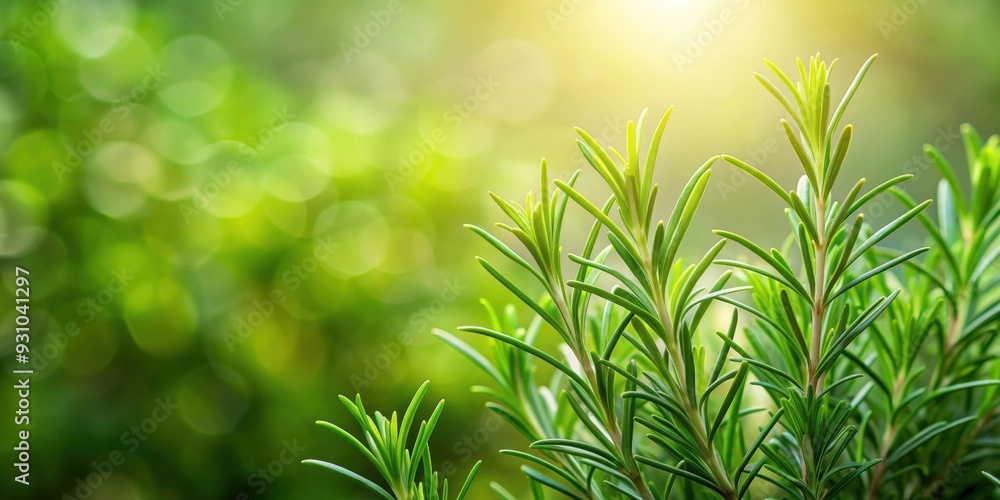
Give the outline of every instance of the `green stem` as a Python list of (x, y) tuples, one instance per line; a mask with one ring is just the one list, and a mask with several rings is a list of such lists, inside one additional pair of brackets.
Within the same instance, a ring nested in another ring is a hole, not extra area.
[[(581, 365), (593, 392), (600, 405), (607, 423), (610, 436), (620, 454), (624, 455), (623, 439), (613, 403), (597, 394), (597, 374), (586, 348), (586, 343), (582, 332), (575, 331), (569, 309), (565, 301), (561, 284), (550, 283), (554, 293), (553, 300), (577, 345), (570, 346)], [(633, 470), (626, 469), (619, 471), (629, 478), (640, 495), (645, 500), (654, 500), (654, 496), (642, 479), (641, 474), (637, 468)]]
[(817, 394), (822, 391), (823, 377), (817, 374), (817, 369), (820, 362), (822, 341), (823, 341), (823, 326), (826, 309), (825, 305), (826, 297), (826, 265), (828, 245), (826, 238), (826, 200), (817, 193), (814, 198), (816, 206), (816, 218), (815, 223), (819, 240), (815, 242), (816, 263), (815, 268), (815, 289), (811, 313), (812, 317), (812, 323), (810, 353), (808, 371), (808, 384), (814, 387)]
[[(813, 302), (811, 308), (811, 335), (810, 350), (807, 366), (808, 377), (807, 384), (813, 388), (815, 395), (822, 392), (824, 377), (817, 372), (821, 359), (826, 309), (827, 279), (827, 262), (828, 242), (826, 236), (826, 198), (821, 194), (823, 186), (814, 186), (815, 224), (819, 240), (814, 242), (815, 260)], [(811, 477), (811, 472), (816, 470), (818, 464), (814, 463), (814, 454), (811, 448), (811, 435), (801, 436), (800, 451), (802, 460), (801, 472), (802, 480), (805, 484), (815, 487)]]
[[(674, 328), (665, 299), (665, 284), (661, 283), (654, 270), (645, 233), (638, 232), (637, 245), (642, 253), (642, 263), (643, 269), (653, 286), (654, 302), (661, 323), (666, 333), (665, 338), (668, 354), (674, 361), (679, 395), (696, 431), (693, 436), (700, 449), (704, 461), (708, 465), (717, 485), (724, 491), (723, 498), (736, 499), (736, 490), (713, 444), (709, 441), (707, 427), (698, 408), (692, 405), (692, 398), (687, 389), (686, 372)], [(663, 377), (670, 379), (671, 373), (663, 373)]]
[(956, 293), (955, 309), (948, 322), (948, 328), (945, 336), (943, 348), (937, 368), (932, 379), (932, 387), (941, 387), (950, 383), (950, 368), (956, 357), (960, 356), (962, 352), (954, 352), (953, 348), (961, 337), (961, 333), (965, 325), (968, 310), (967, 303), (967, 293), (964, 285), (960, 285)]
[[(886, 469), (886, 459), (896, 435), (895, 420), (890, 420), (887, 424), (886, 428), (883, 433), (879, 447), (878, 456), (884, 460), (876, 465), (872, 473), (872, 477), (866, 498), (873, 500), (879, 498), (879, 491)], [(897, 406), (899, 400), (903, 397), (900, 393), (905, 382), (906, 377), (906, 373), (898, 373), (891, 397), (893, 407)]]
[[(659, 312), (661, 321), (667, 329), (667, 347), (670, 357), (674, 359), (675, 370), (681, 399), (696, 431), (693, 436), (717, 484), (725, 492), (723, 497), (729, 499), (736, 499), (736, 490), (726, 470), (722, 465), (718, 454), (708, 438), (707, 426), (701, 417), (700, 411), (692, 405), (690, 395), (687, 391), (687, 382), (681, 354), (679, 348), (667, 311), (666, 305), (662, 295), (657, 287), (657, 295), (655, 303)], [(666, 377), (671, 374), (662, 374)]]

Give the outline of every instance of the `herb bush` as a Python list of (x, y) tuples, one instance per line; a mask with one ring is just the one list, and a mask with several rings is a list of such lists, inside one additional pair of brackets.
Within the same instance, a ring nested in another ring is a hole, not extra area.
[[(525, 273), (517, 279), (480, 257), (479, 263), (533, 313), (524, 323), (512, 305), (498, 311), (484, 301), (488, 325), (459, 328), (464, 333), (491, 338), (492, 352), (483, 355), (452, 333), (433, 332), (490, 376), (493, 386), (472, 388), (490, 399), (486, 405), (527, 438), (528, 448), (500, 452), (521, 460), (533, 498), (718, 498), (777, 497), (803, 499), (852, 498), (989, 497), (1000, 484), (986, 469), (997, 470), (1000, 375), (996, 344), (1000, 314), (1000, 265), (993, 265), (1000, 252), (1000, 137), (984, 140), (968, 125), (961, 127), (971, 188), (963, 189), (957, 170), (932, 146), (925, 151), (941, 174), (935, 213), (898, 187), (911, 176), (902, 175), (866, 190), (866, 180), (843, 181), (840, 176), (853, 135), (852, 125), (839, 126), (845, 110), (875, 57), (867, 60), (835, 108), (828, 79), (833, 68), (818, 57), (798, 64), (798, 84), (769, 61), (774, 78), (754, 75), (790, 116), (781, 122), (804, 173), (795, 189), (787, 189), (750, 164), (730, 156), (713, 157), (694, 172), (665, 221), (655, 218), (658, 187), (652, 180), (660, 142), (671, 110), (657, 123), (648, 147), (641, 146), (647, 116), (628, 124), (625, 150), (605, 149), (583, 130), (577, 145), (611, 192), (607, 200), (590, 200), (573, 187), (581, 172), (550, 184), (544, 160), (538, 196), (529, 194), (523, 205), (491, 196), (510, 221), (496, 225), (524, 247), (518, 252), (485, 228), (469, 227)], [(427, 383), (423, 384), (403, 416), (368, 415), (360, 399), (340, 398), (363, 429), (361, 440), (334, 424), (319, 422), (355, 447), (383, 476), (382, 485), (327, 461), (307, 460), (355, 480), (380, 498), (449, 498), (448, 485), (434, 472), (428, 442), (443, 409), (440, 403), (409, 439)], [(790, 234), (780, 249), (767, 250), (747, 236), (724, 230), (715, 231), (721, 238), (698, 262), (683, 264), (677, 256), (716, 165), (743, 170), (784, 202)], [(584, 247), (565, 255), (561, 242), (565, 212), (572, 204), (593, 219)], [(899, 251), (880, 247), (886, 238), (913, 220), (927, 233), (927, 247)], [(900, 214), (883, 226), (866, 223), (865, 214), (875, 200), (894, 200)], [(714, 307), (732, 315), (726, 331), (716, 331), (704, 320)], [(560, 347), (555, 353), (538, 347), (540, 337), (557, 335)], [(753, 258), (738, 261), (721, 257), (727, 244)], [(455, 497), (464, 498), (481, 464), (477, 462)], [(516, 498), (495, 482), (489, 486), (502, 498)], [(536, 379), (545, 364), (555, 373), (548, 380)], [(725, 270), (709, 279), (713, 265)]]

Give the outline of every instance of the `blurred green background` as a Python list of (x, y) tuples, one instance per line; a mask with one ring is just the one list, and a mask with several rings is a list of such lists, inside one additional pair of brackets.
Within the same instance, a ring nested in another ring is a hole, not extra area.
[[(487, 189), (514, 200), (537, 188), (538, 161), (544, 156), (561, 177), (584, 165), (572, 127), (582, 126), (605, 143), (621, 145), (625, 123), (646, 107), (657, 116), (671, 104), (677, 106), (664, 141), (657, 178), (666, 201), (676, 196), (681, 182), (711, 155), (729, 153), (760, 165), (787, 186), (796, 182), (798, 170), (777, 123), (782, 111), (752, 77), (767, 56), (785, 69), (816, 52), (841, 59), (833, 79), (839, 96), (870, 53), (881, 53), (846, 118), (857, 127), (844, 178), (883, 179), (908, 172), (918, 176), (907, 188), (917, 197), (931, 197), (938, 174), (920, 156), (921, 144), (935, 142), (953, 159), (961, 158), (957, 125), (971, 121), (984, 135), (1000, 131), (1000, 4), (989, 0), (952, 2), (935, 0), (811, 2), (739, 0), (527, 1), (484, 3), (401, 0), (358, 2), (223, 0), (207, 1), (45, 0), (3, 2), (0, 13), (0, 223), (0, 305), (0, 349), (6, 389), (0, 389), (1, 447), (12, 450), (15, 392), (7, 385), (14, 362), (13, 266), (30, 269), (32, 291), (31, 498), (156, 499), (225, 498), (351, 498), (362, 494), (339, 476), (297, 464), (305, 457), (356, 465), (361, 458), (313, 421), (348, 419), (335, 395), (362, 392), (370, 409), (402, 409), (421, 380), (432, 379), (430, 399), (449, 400), (432, 446), (438, 461), (449, 461), (459, 481), (478, 458), (486, 461), (474, 497), (486, 498), (489, 479), (523, 492), (518, 460), (495, 453), (500, 448), (526, 445), (511, 429), (497, 425), (468, 386), (485, 380), (471, 365), (431, 337), (430, 330), (484, 321), (477, 300), (484, 295), (500, 305), (512, 299), (475, 264), (474, 254), (494, 255), (462, 223), (488, 225), (501, 216), (486, 195)], [(785, 234), (778, 204), (746, 179), (720, 165), (687, 246), (694, 253), (713, 242), (712, 228), (736, 228), (777, 244)], [(13, 483), (12, 452), (6, 451), (0, 497), (23, 498), (27, 489)], [(596, 194), (596, 176), (586, 171), (581, 185)], [(566, 234), (569, 250), (586, 229)]]

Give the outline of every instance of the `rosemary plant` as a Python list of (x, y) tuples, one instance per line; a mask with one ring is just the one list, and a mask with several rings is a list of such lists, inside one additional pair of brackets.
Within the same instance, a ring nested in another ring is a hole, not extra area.
[[(930, 236), (931, 250), (921, 262), (911, 261), (894, 282), (905, 290), (888, 310), (887, 317), (875, 323), (867, 340), (846, 356), (868, 381), (858, 399), (864, 403), (861, 418), (865, 438), (856, 449), (868, 449), (886, 459), (873, 470), (866, 498), (953, 496), (967, 498), (986, 497), (995, 487), (972, 472), (972, 467), (987, 464), (996, 470), (1000, 366), (996, 361), (997, 320), (1000, 316), (1000, 298), (995, 290), (1000, 277), (996, 259), (1000, 251), (1000, 137), (994, 135), (984, 144), (970, 125), (961, 127), (972, 191), (966, 196), (959, 184), (957, 172), (937, 149), (927, 145), (926, 154), (944, 177), (939, 183), (936, 219), (922, 213), (918, 219)], [(859, 300), (882, 293), (890, 282), (880, 281), (855, 291)], [(908, 208), (914, 206), (913, 200), (898, 188), (891, 193)]]
[[(646, 116), (628, 124), (626, 154), (602, 148), (592, 137), (579, 129), (581, 151), (612, 192), (601, 209), (573, 188), (579, 172), (565, 182), (555, 180), (556, 191), (550, 194), (544, 161), (539, 201), (530, 194), (524, 206), (494, 198), (515, 225), (498, 224), (522, 243), (533, 262), (528, 262), (495, 236), (476, 226), (471, 229), (540, 282), (546, 293), (544, 302), (534, 301), (532, 295), (482, 258), (481, 264), (560, 336), (567, 347), (561, 360), (506, 332), (467, 326), (464, 331), (484, 335), (538, 357), (565, 375), (562, 397), (573, 412), (557, 432), (538, 436), (526, 433), (535, 449), (545, 450), (556, 460), (575, 460), (591, 470), (568, 491), (553, 478), (525, 470), (531, 480), (577, 498), (604, 498), (614, 494), (646, 499), (667, 495), (673, 481), (660, 488), (648, 484), (649, 471), (663, 471), (730, 499), (745, 493), (760, 467), (744, 472), (765, 435), (777, 423), (778, 412), (749, 448), (744, 450), (740, 407), (743, 384), (750, 370), (747, 363), (724, 373), (728, 349), (722, 349), (711, 373), (704, 364), (706, 353), (696, 334), (712, 298), (735, 290), (724, 288), (732, 273), (722, 273), (704, 297), (696, 287), (724, 245), (716, 244), (698, 263), (683, 267), (676, 256), (707, 186), (714, 157), (697, 170), (685, 186), (668, 221), (652, 221), (658, 186), (652, 182), (658, 147), (671, 110), (667, 111), (656, 127), (649, 147), (640, 158), (640, 144)], [(567, 204), (570, 198), (595, 219), (582, 253), (566, 256), (577, 267), (575, 280), (564, 279), (559, 237)], [(472, 349), (453, 337), (438, 334), (475, 361)], [(649, 432), (650, 440), (637, 447), (635, 434), (636, 423)], [(628, 270), (622, 272), (604, 263), (612, 251)], [(608, 290), (595, 283), (602, 273), (619, 282)], [(620, 342), (627, 358), (619, 362), (613, 357)], [(610, 244), (596, 250), (603, 230)], [(710, 406), (709, 399), (717, 390), (725, 396)], [(540, 466), (554, 472), (558, 466), (548, 461)], [(478, 359), (484, 371), (500, 371)], [(593, 297), (604, 301), (604, 307), (592, 307)], [(717, 446), (722, 434), (730, 436), (724, 446)]]
[[(448, 480), (439, 480), (439, 474), (433, 470), (429, 440), (443, 409), (444, 401), (439, 402), (428, 419), (420, 423), (412, 450), (407, 447), (408, 437), (415, 419), (415, 414), (429, 386), (429, 382), (424, 382), (416, 392), (400, 423), (394, 411), (389, 418), (376, 410), (373, 417), (368, 415), (359, 395), (354, 402), (341, 395), (340, 400), (362, 428), (363, 442), (339, 426), (323, 421), (316, 423), (330, 430), (352, 445), (373, 465), (388, 484), (389, 490), (350, 470), (335, 464), (307, 458), (303, 463), (312, 464), (329, 469), (364, 486), (375, 497), (389, 500), (396, 499), (446, 500), (450, 498)], [(465, 497), (482, 463), (478, 461), (473, 467), (467, 479), (454, 499), (461, 500)], [(418, 472), (423, 480), (418, 483)]]
[[(862, 195), (866, 180), (857, 181), (841, 203), (832, 199), (854, 132), (850, 125), (838, 130), (843, 114), (875, 56), (866, 62), (838, 106), (831, 112), (830, 68), (816, 56), (807, 66), (799, 60), (800, 82), (796, 84), (773, 64), (767, 63), (791, 97), (791, 101), (764, 75), (755, 76), (789, 113), (794, 125), (783, 119), (781, 123), (804, 172), (796, 190), (786, 191), (761, 171), (731, 156), (725, 160), (755, 177), (787, 204), (786, 215), (791, 227), (790, 247), (797, 250), (800, 271), (778, 250), (767, 251), (746, 238), (724, 230), (716, 233), (737, 242), (758, 257), (764, 264), (719, 261), (752, 274), (753, 304), (719, 297), (756, 317), (749, 336), (750, 350), (733, 343), (733, 348), (751, 362), (757, 379), (780, 408), (785, 409), (784, 432), (763, 449), (768, 458), (766, 479), (796, 498), (831, 498), (846, 488), (861, 474), (880, 463), (882, 459), (858, 457), (846, 462), (842, 459), (858, 431), (852, 419), (856, 405), (830, 394), (838, 385), (852, 381), (856, 375), (839, 376), (832, 370), (854, 341), (889, 307), (899, 291), (854, 302), (850, 290), (881, 277), (891, 269), (927, 251), (920, 248), (881, 263), (863, 259), (879, 243), (925, 209), (929, 201), (917, 205), (879, 230), (863, 237), (865, 204), (909, 176), (893, 178)], [(853, 274), (859, 260), (865, 266)]]
[[(532, 498), (629, 499), (782, 497), (815, 500), (835, 498), (912, 498), (918, 495), (984, 497), (996, 489), (1000, 364), (996, 360), (1000, 296), (1000, 266), (992, 265), (1000, 250), (1000, 137), (983, 142), (971, 127), (962, 127), (972, 189), (966, 195), (955, 171), (936, 149), (926, 151), (943, 176), (935, 220), (899, 187), (909, 176), (894, 177), (866, 191), (864, 178), (853, 183), (842, 197), (835, 196), (854, 131), (840, 120), (875, 57), (867, 60), (835, 108), (829, 81), (833, 67), (816, 58), (798, 64), (798, 84), (768, 61), (778, 84), (759, 74), (757, 78), (790, 115), (782, 124), (804, 174), (795, 189), (785, 189), (760, 169), (731, 156), (713, 157), (696, 169), (663, 221), (657, 218), (658, 185), (653, 182), (659, 148), (672, 108), (657, 122), (645, 147), (646, 113), (627, 125), (625, 149), (606, 148), (580, 129), (578, 147), (607, 189), (607, 199), (591, 200), (574, 187), (582, 172), (552, 182), (542, 161), (539, 191), (520, 204), (491, 195), (509, 221), (497, 224), (500, 234), (468, 226), (507, 261), (503, 266), (478, 257), (480, 264), (521, 303), (498, 310), (484, 300), (487, 325), (461, 327), (462, 336), (435, 329), (434, 334), (486, 373), (492, 385), (472, 388), (490, 399), (486, 405), (526, 438), (527, 448), (500, 451), (521, 462)], [(439, 403), (409, 448), (408, 434), (427, 383), (417, 391), (399, 426), (395, 415), (368, 417), (360, 400), (341, 399), (362, 427), (363, 440), (325, 421), (321, 423), (357, 448), (378, 470), (388, 488), (332, 463), (308, 460), (356, 481), (381, 498), (448, 498), (448, 485), (433, 472), (428, 441), (442, 410)], [(715, 231), (722, 239), (690, 265), (678, 257), (718, 159), (752, 176), (784, 202), (790, 235), (780, 249), (768, 249), (733, 231)], [(901, 251), (882, 248), (887, 238), (913, 219), (929, 234), (929, 246)], [(564, 249), (561, 238), (570, 206), (592, 221), (583, 246), (573, 253)], [(875, 200), (896, 199), (902, 214), (876, 228), (864, 219)], [(722, 257), (727, 241), (750, 253), (749, 261)], [(718, 307), (731, 318), (719, 332), (706, 318)], [(466, 342), (469, 336), (485, 337), (491, 352), (485, 356)], [(495, 494), (510, 500), (517, 498), (504, 485), (490, 483)], [(459, 493), (463, 498), (480, 466), (476, 463)], [(526, 323), (520, 319), (519, 307), (531, 313)], [(543, 349), (555, 339), (558, 350)], [(540, 381), (542, 369), (553, 374)], [(982, 473), (966, 474), (975, 465)]]

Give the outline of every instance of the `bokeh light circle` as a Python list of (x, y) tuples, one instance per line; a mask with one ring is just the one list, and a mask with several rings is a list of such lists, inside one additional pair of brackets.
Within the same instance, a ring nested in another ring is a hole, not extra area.
[(549, 106), (554, 93), (556, 77), (552, 63), (544, 51), (534, 44), (521, 40), (502, 40), (494, 43), (485, 48), (479, 55), (477, 61), (479, 84), (476, 89), (482, 102), (481, 106), (483, 113), (496, 119), (514, 123), (521, 123), (532, 119)]
[(55, 15), (55, 30), (64, 41), (67, 47), (88, 58), (100, 57), (112, 48), (134, 23), (135, 11), (133, 3), (128, 0), (72, 0), (68, 2), (59, 2), (62, 10)]
[(248, 146), (237, 141), (220, 141), (205, 147), (196, 155), (193, 164), (201, 173), (202, 181), (200, 185), (195, 186), (190, 194), (192, 198), (190, 206), (196, 210), (209, 213), (218, 217), (229, 218), (240, 217), (250, 212), (259, 200), (264, 190), (261, 183), (261, 170)]
[(224, 434), (232, 431), (248, 409), (248, 403), (246, 395), (246, 382), (238, 373), (231, 369), (219, 366), (204, 366), (195, 369), (185, 375), (177, 392), (177, 404), (183, 420), (193, 429), (201, 433), (211, 435)]
[(162, 79), (153, 60), (153, 52), (146, 41), (130, 30), (123, 30), (112, 46), (100, 56), (80, 61), (78, 71), (81, 84), (88, 93), (101, 101), (117, 104), (127, 102), (142, 102), (149, 98), (159, 85)]
[(173, 40), (162, 49), (158, 58), (166, 75), (166, 83), (158, 92), (159, 97), (166, 106), (181, 116), (191, 117), (203, 114), (213, 109), (220, 104), (229, 91), (232, 83), (233, 71), (231, 60), (225, 48), (213, 40), (202, 35), (190, 35)]
[(12, 181), (0, 181), (0, 256), (12, 257), (23, 254), (33, 249), (41, 240), (45, 233), (45, 229), (48, 221), (48, 206), (44, 198), (38, 191), (24, 183)]
[(386, 254), (386, 248), (390, 238), (390, 228), (384, 216), (372, 205), (359, 201), (346, 201), (325, 210), (318, 215), (314, 230), (314, 237), (323, 238), (336, 243), (332, 256), (322, 261), (323, 266), (336, 275), (345, 276), (354, 276), (362, 274), (378, 266)]
[(301, 155), (283, 157), (270, 164), (265, 174), (264, 185), (268, 192), (277, 197), (286, 201), (297, 202), (308, 200), (320, 194), (326, 186), (329, 178), (317, 161), (307, 156)]
[(110, 142), (97, 147), (93, 155), (85, 161), (84, 193), (91, 206), (99, 212), (116, 219), (124, 219), (136, 216), (146, 205), (148, 197), (138, 183), (147, 180), (157, 173), (158, 163), (155, 157), (142, 147), (123, 142)]
[(20, 117), (26, 109), (38, 104), (46, 94), (49, 82), (45, 61), (32, 49), (18, 42), (4, 40), (0, 42), (0, 87), (17, 106), (10, 106), (9, 114), (13, 117)]
[(192, 339), (197, 321), (197, 309), (189, 294), (174, 281), (166, 277), (148, 276), (137, 276), (136, 281), (125, 289), (122, 315), (133, 341), (144, 351), (150, 354), (167, 357), (176, 354), (186, 347)]
[(326, 93), (317, 101), (322, 115), (332, 124), (340, 129), (361, 135), (368, 135), (382, 131), (395, 120), (409, 93), (402, 75), (394, 63), (376, 54), (369, 54), (369, 57), (361, 58), (353, 62), (349, 71), (339, 68), (330, 71), (320, 82), (320, 90)]

